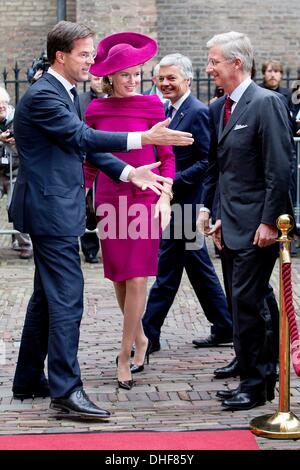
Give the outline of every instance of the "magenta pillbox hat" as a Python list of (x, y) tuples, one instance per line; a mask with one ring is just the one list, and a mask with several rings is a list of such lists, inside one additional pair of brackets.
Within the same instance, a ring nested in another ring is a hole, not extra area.
[(97, 47), (97, 53), (94, 64), (90, 67), (90, 73), (96, 76), (102, 77), (130, 67), (140, 65), (151, 59), (156, 53), (158, 49), (158, 46), (156, 41), (148, 36), (133, 32), (121, 32), (106, 37), (100, 41)]

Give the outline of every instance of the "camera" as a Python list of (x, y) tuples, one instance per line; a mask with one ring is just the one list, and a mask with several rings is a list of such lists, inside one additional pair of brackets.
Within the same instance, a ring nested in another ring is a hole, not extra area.
[(27, 74), (27, 78), (30, 83), (31, 83), (33, 78), (35, 74), (38, 70), (42, 70), (43, 72), (47, 71), (50, 66), (47, 55), (47, 53), (44, 49), (41, 54), (39, 58), (35, 58), (32, 63), (31, 67), (28, 69)]

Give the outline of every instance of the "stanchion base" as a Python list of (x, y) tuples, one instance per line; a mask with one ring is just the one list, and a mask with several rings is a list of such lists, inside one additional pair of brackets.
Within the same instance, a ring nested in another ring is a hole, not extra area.
[(252, 419), (250, 423), (250, 428), (253, 433), (258, 436), (273, 439), (300, 439), (300, 420), (291, 412), (282, 412), (278, 411), (272, 415), (265, 415)]

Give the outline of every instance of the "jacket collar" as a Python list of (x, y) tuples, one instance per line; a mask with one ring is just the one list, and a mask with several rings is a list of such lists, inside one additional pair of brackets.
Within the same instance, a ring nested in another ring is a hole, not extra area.
[(63, 98), (69, 103), (71, 102), (73, 106), (74, 109), (76, 110), (74, 103), (68, 92), (62, 83), (53, 75), (48, 73), (44, 73), (42, 78), (43, 78), (53, 85), (58, 91), (60, 95)]
[(192, 101), (193, 100), (191, 92), (186, 99), (184, 101), (176, 112), (174, 117), (171, 122), (169, 126), (172, 129), (176, 129), (187, 112), (188, 109)]
[(222, 112), (220, 116), (219, 131), (219, 142), (224, 139), (224, 138), (231, 130), (241, 116), (246, 110), (249, 103), (252, 99), (256, 89), (257, 85), (253, 82), (252, 82), (245, 91), (239, 100), (225, 128), (222, 129), (223, 118), (224, 114), (224, 110), (222, 107)]

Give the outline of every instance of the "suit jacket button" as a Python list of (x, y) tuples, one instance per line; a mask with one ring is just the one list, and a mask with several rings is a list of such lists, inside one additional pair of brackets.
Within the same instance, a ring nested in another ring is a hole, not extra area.
[(84, 188), (84, 186), (85, 185), (81, 184), (81, 188)]

